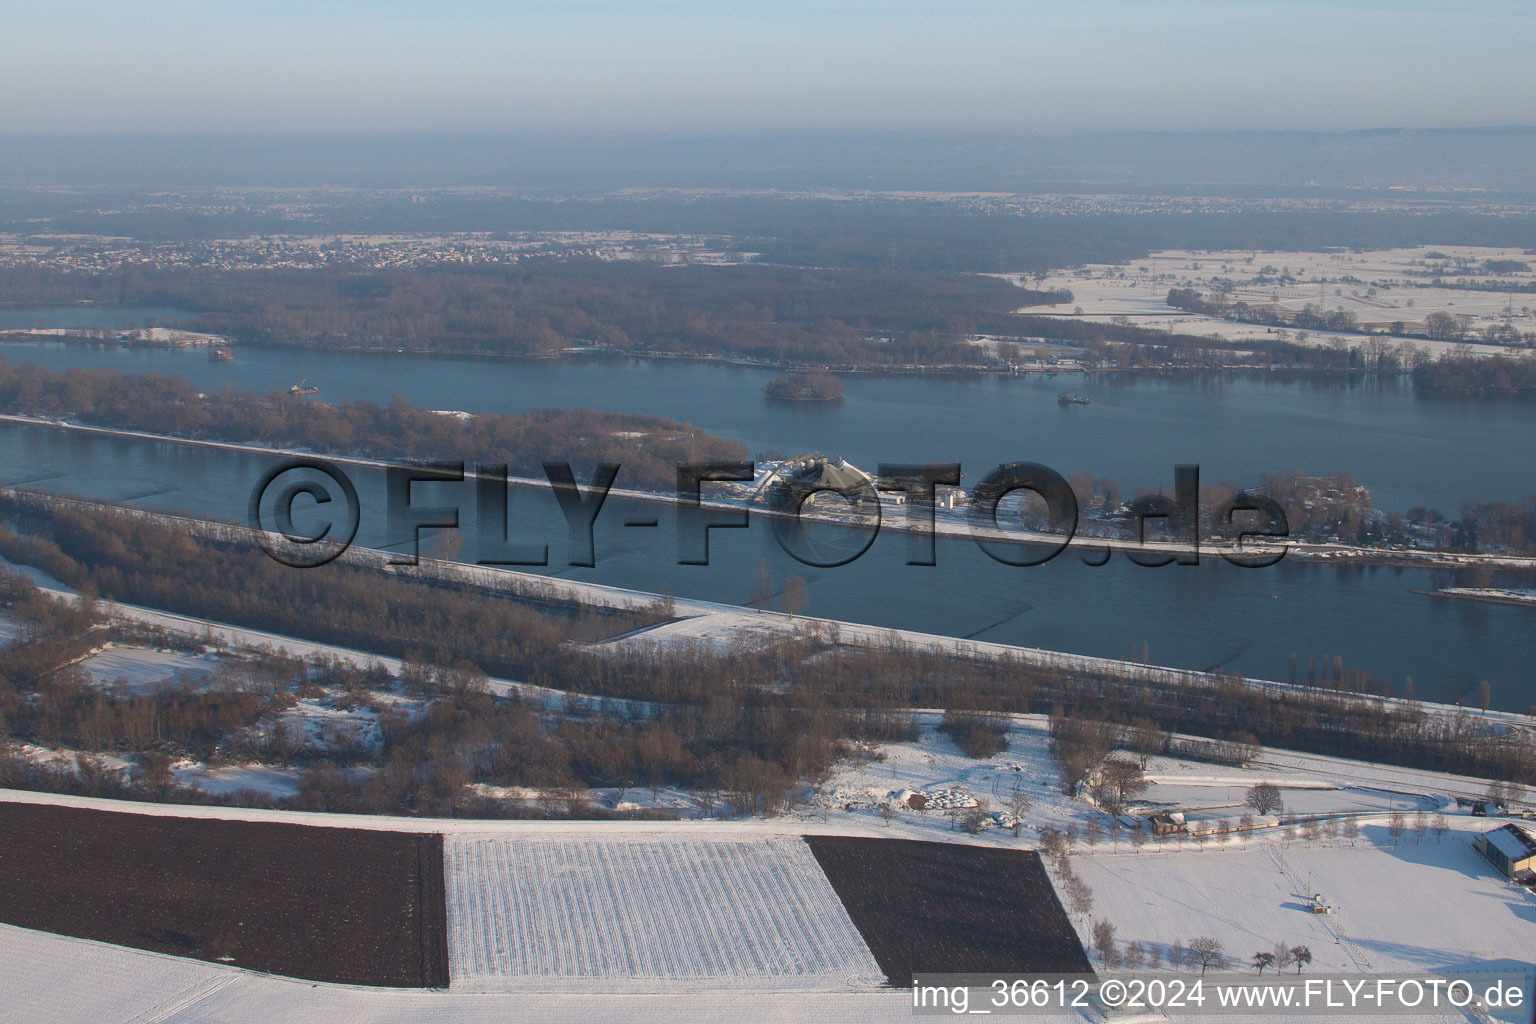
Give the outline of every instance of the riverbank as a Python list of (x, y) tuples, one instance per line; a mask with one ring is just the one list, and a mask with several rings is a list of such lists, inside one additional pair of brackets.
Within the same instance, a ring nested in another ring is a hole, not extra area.
[[(1370, 565), (1452, 570), (1480, 565), (1505, 570), (1536, 570), (1536, 557), (1367, 548), (1341, 544), (1318, 544), (1289, 541), (1261, 548), (1252, 543), (1241, 549), (1235, 544), (1202, 539), (1197, 553), (1209, 557), (1241, 556), (1251, 558), (1274, 554), (1283, 546), (1287, 559), (1307, 564)], [(0, 413), (0, 422), (48, 429), (281, 458), (323, 458), (339, 464), (379, 470), (402, 464), (366, 457), (244, 443), (191, 438), (76, 423), (63, 420)], [(933, 529), (937, 536), (969, 538), (1026, 546), (1055, 547), (1062, 543), (1061, 535), (1016, 528), (996, 529), (973, 525), (968, 509), (935, 510)], [(1152, 540), (1141, 542), (1076, 534), (1067, 546), (1087, 559), (1118, 552), (1152, 555), (1189, 555), (1198, 549), (1186, 543)], [(809, 507), (803, 514), (806, 520), (864, 530), (876, 527), (898, 531), (926, 530), (926, 525), (913, 525), (903, 507), (882, 501), (880, 520), (832, 514)], [(701, 507), (724, 510), (746, 510), (764, 516), (785, 515), (752, 501), (750, 495), (762, 476), (731, 496), (702, 499)], [(614, 487), (608, 495), (675, 506), (686, 503), (674, 494)], [(507, 483), (517, 487), (548, 489), (548, 480), (512, 476)], [(467, 469), (465, 479), (475, 479), (475, 474)]]
[(221, 347), (229, 345), (231, 341), (224, 336), (203, 332), (167, 327), (129, 328), (122, 329), (90, 328), (37, 327), (22, 329), (13, 328), (0, 331), (0, 339), (15, 336), (28, 340), (52, 341), (67, 344), (83, 344), (119, 347), (187, 348)]
[[(1391, 709), (1455, 718), (1468, 714), (1464, 706), (1306, 686), (1269, 679), (1073, 653), (740, 606), (727, 603), (660, 594), (497, 567), (489, 567), (421, 556), (415, 565), (396, 563), (396, 552), (353, 545), (339, 556), (339, 562), (387, 574), (452, 583), (535, 602), (564, 602), (594, 608), (638, 611), (668, 601), (671, 609), (668, 620), (587, 645), (594, 648), (650, 647), (657, 650), (724, 652), (741, 646), (758, 647), (786, 639), (814, 636), (834, 645), (880, 651), (900, 650), (959, 660), (1005, 662), (1072, 673), (1106, 676), (1149, 686), (1202, 686), (1214, 691), (1235, 681), (1276, 695), (1320, 693)], [(44, 508), (72, 508), (87, 512), (113, 511), (182, 530), (192, 535), (235, 544), (258, 544), (258, 532), (246, 526), (0, 487), (0, 493)], [(1479, 713), (1489, 736), (1530, 731), (1530, 717), (1518, 712), (1487, 710)], [(202, 631), (236, 625), (187, 619), (179, 626), (157, 610), (137, 609), (132, 616), (169, 628)], [(43, 577), (42, 581), (57, 589), (56, 581)], [(269, 543), (278, 542), (276, 535), (266, 534)]]
[[(783, 372), (821, 372), (867, 379), (925, 377), (952, 378), (1081, 376), (1195, 377), (1209, 375), (1288, 375), (1320, 379), (1412, 378), (1411, 371), (1351, 368), (1301, 367), (1285, 364), (1228, 363), (1194, 365), (1174, 363), (1156, 363), (1131, 366), (1100, 365), (1084, 366), (1073, 354), (1082, 351), (1071, 339), (1047, 339), (1030, 342), (1060, 348), (1064, 354), (1058, 362), (1026, 364), (997, 362), (961, 363), (844, 364), (756, 359), (738, 355), (658, 350), (637, 351), (572, 345), (551, 353), (510, 353), (492, 350), (459, 349), (427, 352), (383, 343), (343, 347), (319, 346), (262, 339), (233, 339), (182, 328), (148, 328), (204, 338), (199, 345), (228, 345), (238, 342), (242, 350), (297, 351), (320, 355), (388, 356), (429, 361), (447, 360), (504, 364), (546, 365), (563, 362), (621, 362), (632, 361), (725, 366)], [(161, 342), (143, 341), (122, 342), (101, 335), (118, 331), (64, 328), (0, 328), (0, 340), (49, 341), (70, 345), (112, 347), (178, 347)]]
[(1489, 588), (1440, 588), (1441, 589), (1415, 589), (1412, 593), (1441, 598), (1477, 601), (1497, 604), (1514, 605), (1536, 608), (1536, 591), (1528, 590)]

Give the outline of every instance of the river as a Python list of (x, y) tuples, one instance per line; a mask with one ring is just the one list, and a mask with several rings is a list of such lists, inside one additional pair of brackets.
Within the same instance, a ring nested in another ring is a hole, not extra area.
[[(820, 449), (872, 469), (880, 461), (960, 461), (972, 481), (999, 461), (1021, 458), (1113, 476), (1128, 494), (1139, 484), (1171, 486), (1174, 463), (1199, 462), (1203, 478), (1254, 481), (1260, 471), (1300, 467), (1314, 472), (1351, 471), (1386, 509), (1433, 503), (1451, 512), (1462, 498), (1517, 497), (1536, 489), (1536, 407), (1513, 403), (1428, 401), (1403, 384), (1258, 378), (1153, 379), (854, 377), (837, 405), (770, 403), (761, 396), (770, 370), (708, 363), (627, 360), (509, 363), (238, 347), (234, 364), (211, 363), (202, 350), (128, 349), (27, 342), (0, 346), (0, 356), (54, 367), (105, 366), (182, 373), (202, 389), (270, 390), (307, 377), (327, 400), (386, 400), (400, 392), (415, 406), (482, 412), (577, 407), (665, 414), (742, 441), (755, 454)], [(1536, 703), (1536, 609), (1441, 600), (1411, 593), (1433, 583), (1425, 570), (1294, 564), (1246, 571), (1209, 558), (1201, 566), (1140, 567), (1119, 556), (1095, 569), (1072, 553), (1033, 569), (999, 565), (965, 539), (939, 539), (937, 567), (906, 566), (905, 538), (884, 533), (860, 560), (832, 570), (809, 568), (782, 553), (761, 516), (745, 531), (714, 531), (709, 567), (679, 566), (672, 512), (663, 506), (610, 499), (598, 520), (595, 569), (566, 566), (565, 525), (551, 494), (542, 490), (516, 492), (510, 532), (550, 546), (550, 571), (598, 582), (714, 600), (744, 602), (763, 558), (777, 586), (796, 574), (807, 580), (812, 615), (1112, 657), (1148, 654), (1151, 662), (1288, 679), (1293, 651), (1304, 681), (1308, 659), (1342, 658), (1395, 683), (1412, 675), (1420, 698), (1453, 702), (1489, 679), (1497, 706), (1517, 710)], [(264, 457), (8, 424), (0, 428), (0, 480), (201, 515), (242, 518), (250, 490), (267, 464)], [(385, 544), (381, 474), (354, 470), (365, 511), (361, 542)], [(418, 488), (420, 504), (457, 503), (467, 532), (463, 557), (475, 556), (473, 486)], [(1059, 406), (1055, 392), (1075, 385), (1093, 405)], [(660, 517), (658, 528), (625, 527), (626, 518)]]

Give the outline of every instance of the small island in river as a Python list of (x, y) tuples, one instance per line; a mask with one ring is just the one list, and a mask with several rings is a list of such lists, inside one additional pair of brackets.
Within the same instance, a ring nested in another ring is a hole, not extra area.
[(793, 373), (788, 375), (776, 377), (765, 386), (765, 396), (771, 399), (787, 401), (809, 401), (826, 402), (839, 400), (843, 397), (844, 386), (841, 380), (829, 374), (821, 373)]

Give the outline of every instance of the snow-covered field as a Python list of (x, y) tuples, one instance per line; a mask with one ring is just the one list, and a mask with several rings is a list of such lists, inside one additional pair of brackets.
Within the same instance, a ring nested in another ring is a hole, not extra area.
[[(1341, 973), (1422, 971), (1506, 959), (1529, 961), (1536, 950), (1536, 897), (1507, 883), (1472, 847), (1473, 836), (1496, 823), (1462, 817), (1443, 839), (1406, 834), (1394, 842), (1384, 824), (1365, 824), (1359, 838), (1307, 843), (1265, 834), (1248, 841), (1164, 850), (1125, 846), (1074, 855), (1072, 871), (1090, 886), (1094, 900), (1092, 919), (1112, 922), (1119, 942), (1140, 941), (1167, 949), (1196, 936), (1214, 936), (1241, 965), (1255, 952), (1272, 949), (1277, 942), (1309, 946), (1315, 958), (1310, 970)], [(1312, 914), (1309, 898), (1319, 892), (1334, 911), (1328, 915)]]
[(80, 662), (97, 686), (114, 687), (121, 681), (129, 693), (139, 696), (178, 686), (185, 680), (192, 685), (199, 685), (211, 677), (223, 661), (217, 654), (193, 655), (175, 651), (150, 649), (139, 647), (111, 647)]
[[(1212, 934), (1243, 958), (1278, 941), (1311, 946), (1316, 970), (1395, 971), (1509, 958), (1528, 959), (1536, 944), (1536, 899), (1506, 886), (1470, 847), (1470, 837), (1496, 823), (1458, 813), (1449, 797), (1480, 795), (1486, 781), (1271, 749), (1242, 769), (1164, 756), (1150, 759), (1147, 804), (1240, 812), (1246, 788), (1262, 780), (1280, 785), (1290, 812), (1361, 815), (1363, 836), (1305, 839), (1273, 829), (1241, 840), (1141, 844), (1098, 832), (1110, 819), (1084, 798), (1062, 795), (1043, 717), (1012, 718), (1007, 749), (993, 758), (970, 759), (934, 728), (940, 716), (922, 711), (920, 740), (880, 746), (876, 759), (840, 765), (801, 808), (773, 821), (641, 823), (467, 822), (151, 805), (145, 813), (286, 820), (349, 827), (441, 830), (448, 834), (451, 952), (456, 992), (427, 994), (315, 986), (0, 927), (0, 1020), (504, 1020), (511, 1016), (611, 1021), (714, 1020), (733, 1015), (740, 989), (756, 989), (753, 1019), (903, 1019), (912, 1012), (903, 995), (860, 990), (878, 984), (881, 975), (798, 833), (860, 834), (1032, 847), (1045, 825), (1079, 830), (1072, 866), (1094, 891), (1094, 911), (1117, 925), (1119, 939), (1159, 943)], [(943, 810), (901, 811), (887, 824), (880, 803), (906, 789), (959, 809), (975, 800), (1002, 811), (1016, 789), (1030, 799), (1021, 836), (993, 825), (970, 837)], [(224, 791), (252, 783), (274, 792), (292, 777), (256, 767), (188, 767), (177, 774)], [(1443, 809), (1452, 831), (1442, 838), (1386, 835), (1387, 810)], [(203, 623), (219, 643), (270, 644), (306, 653), (361, 654)], [(372, 718), (366, 709), (345, 711), (307, 697), (292, 714), (306, 725)], [(1319, 891), (1338, 909), (1331, 917), (1313, 916), (1302, 900)], [(94, 806), (110, 802), (7, 793), (6, 799), (37, 799)], [(169, 624), (179, 620), (146, 609), (120, 609)], [(1094, 916), (1075, 922), (1086, 940)]]
[(433, 992), (313, 984), (0, 925), (0, 1021), (32, 1024), (274, 1024), (507, 1024), (521, 1020), (546, 1024), (710, 1024), (730, 1020), (789, 1022), (893, 1022), (911, 1020), (910, 994), (902, 992), (784, 992), (762, 993), (656, 991), (644, 994), (594, 994), (575, 984), (560, 993), (500, 992)]
[(200, 765), (173, 768), (177, 782), (182, 785), (197, 788), (212, 794), (226, 795), (244, 790), (261, 792), (278, 799), (294, 796), (299, 792), (298, 782), (301, 771), (296, 768), (284, 768), (256, 765), (242, 765), (210, 768)]
[[(953, 824), (941, 810), (899, 811), (888, 825), (878, 814), (879, 803), (904, 789), (927, 794), (967, 792), (995, 812), (1007, 808), (1016, 789), (1030, 800), (1024, 836), (1017, 840), (1005, 830), (988, 827), (976, 839), (1001, 843), (1033, 845), (1042, 827), (1081, 828), (1094, 822), (1107, 830), (1110, 819), (1084, 798), (1061, 795), (1058, 767), (1048, 752), (1047, 722), (1043, 716), (1017, 716), (1008, 734), (1009, 748), (991, 758), (971, 759), (935, 729), (938, 714), (918, 716), (925, 728), (920, 742), (882, 744), (880, 760), (839, 765), (815, 797), (814, 811), (882, 828), (885, 834), (937, 840), (953, 834)], [(1152, 757), (1146, 775), (1154, 783), (1133, 806), (1186, 810), (1214, 809), (1211, 815), (1235, 819), (1250, 808), (1244, 806), (1246, 790), (1262, 781), (1279, 786), (1287, 814), (1359, 814), (1442, 810), (1455, 822), (1454, 797), (1482, 797), (1487, 781), (1339, 758), (1266, 749), (1259, 760), (1246, 767), (1219, 766), (1168, 756)]]
[[(1423, 794), (1397, 792), (1362, 786), (1339, 788), (1332, 784), (1306, 780), (1300, 783), (1282, 778), (1274, 780), (1280, 791), (1286, 813), (1304, 815), (1402, 811), (1437, 810), (1442, 802), (1436, 797)], [(1167, 806), (1174, 809), (1210, 811), (1219, 815), (1223, 811), (1234, 817), (1252, 810), (1245, 806), (1245, 794), (1255, 781), (1239, 777), (1224, 779), (1219, 775), (1200, 780), (1183, 777), (1177, 772), (1153, 777), (1156, 781), (1138, 800), (1139, 804)]]
[[(1230, 301), (1272, 306), (1294, 313), (1313, 303), (1326, 311), (1347, 310), (1362, 324), (1389, 330), (1395, 322), (1417, 331), (1431, 312), (1471, 315), (1474, 335), (1487, 327), (1506, 323), (1520, 331), (1536, 330), (1536, 295), (1433, 286), (1429, 268), (1459, 259), (1477, 267), (1489, 261), (1508, 260), (1536, 267), (1536, 260), (1520, 249), (1460, 246), (1425, 246), (1358, 253), (1341, 252), (1161, 251), (1123, 265), (1096, 264), (1053, 274), (1039, 285), (1027, 277), (1009, 276), (1025, 287), (1070, 289), (1083, 318), (1105, 320), (1125, 315), (1134, 325), (1227, 339), (1274, 338), (1274, 328), (1185, 313), (1165, 304), (1170, 288), (1194, 288), (1209, 294), (1217, 278), (1235, 282)], [(1531, 270), (1490, 275), (1492, 279), (1531, 284), (1536, 276)], [(1031, 315), (1072, 315), (1073, 307), (1026, 307)], [(1450, 342), (1403, 338), (1438, 353)], [(1323, 344), (1336, 335), (1316, 330), (1309, 332), (1314, 343)], [(1294, 282), (1276, 284), (1274, 270), (1290, 275)], [(1273, 268), (1266, 283), (1255, 280), (1266, 267)], [(1478, 344), (1477, 352), (1501, 351), (1501, 347)], [(1359, 335), (1337, 335), (1358, 344)], [(1460, 276), (1453, 272), (1443, 275), (1448, 281)]]
[(532, 838), (458, 833), (445, 842), (451, 976), (454, 989), (617, 990), (756, 988), (841, 990), (878, 987), (884, 977), (806, 845), (794, 837), (657, 841), (652, 838)]

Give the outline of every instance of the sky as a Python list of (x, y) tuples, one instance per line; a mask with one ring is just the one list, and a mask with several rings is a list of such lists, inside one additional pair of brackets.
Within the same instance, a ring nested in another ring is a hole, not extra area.
[(1536, 125), (1536, 5), (1517, 0), (1370, 2), (1366, 0), (1081, 0), (1074, 2), (795, 0), (484, 0), (295, 2), (0, 0), (0, 132), (470, 131), (536, 129), (780, 132), (1080, 132)]

